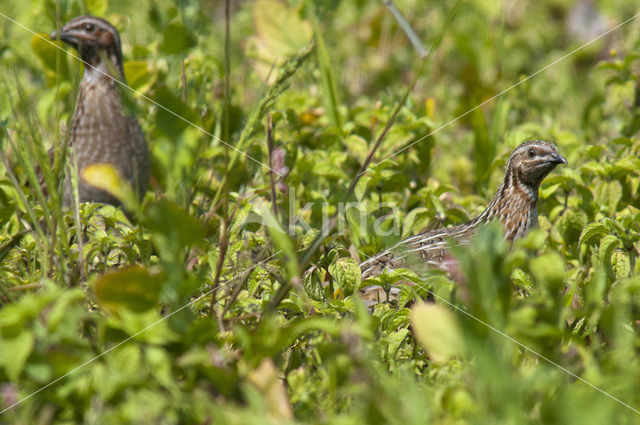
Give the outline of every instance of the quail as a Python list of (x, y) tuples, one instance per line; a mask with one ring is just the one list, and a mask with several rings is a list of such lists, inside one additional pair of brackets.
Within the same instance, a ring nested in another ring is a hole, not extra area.
[[(77, 166), (78, 178), (78, 193), (80, 202), (98, 202), (118, 205), (119, 201), (105, 191), (93, 186), (83, 179), (81, 171), (91, 164), (109, 164), (117, 170), (121, 178), (131, 186), (141, 200), (148, 186), (150, 170), (149, 155), (144, 134), (136, 118), (124, 112), (119, 83), (126, 84), (124, 74), (120, 38), (116, 29), (106, 20), (91, 16), (79, 16), (69, 21), (58, 31), (54, 31), (50, 37), (59, 39), (76, 49), (84, 64), (85, 69), (79, 88), (77, 100), (70, 129), (69, 143), (70, 161)], [(63, 201), (66, 206), (71, 205), (73, 198), (71, 174), (67, 169), (63, 185)]]
[[(567, 163), (564, 157), (559, 154), (555, 144), (541, 140), (531, 140), (520, 144), (511, 154), (508, 161), (504, 178), (492, 200), (481, 214), (465, 223), (442, 229), (430, 230), (403, 240), (391, 248), (381, 252), (361, 263), (362, 280), (378, 275), (386, 269), (405, 267), (410, 259), (429, 267), (447, 270), (452, 259), (448, 251), (449, 239), (461, 244), (468, 243), (479, 227), (493, 220), (499, 220), (503, 226), (505, 239), (509, 241), (525, 236), (531, 228), (537, 225), (538, 216), (537, 207), (539, 185), (548, 174), (558, 165)], [(364, 299), (378, 298), (382, 289), (378, 286), (370, 286), (363, 289)]]

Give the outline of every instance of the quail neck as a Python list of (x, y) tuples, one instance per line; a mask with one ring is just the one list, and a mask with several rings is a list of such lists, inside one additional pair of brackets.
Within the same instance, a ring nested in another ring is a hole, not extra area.
[[(81, 178), (81, 171), (88, 165), (102, 163), (110, 164), (117, 169), (123, 179), (135, 189), (141, 199), (147, 189), (149, 177), (149, 164), (148, 151), (144, 135), (135, 117), (124, 114), (118, 81), (124, 83), (123, 63), (119, 33), (105, 20), (91, 16), (81, 16), (71, 20), (58, 31), (51, 34), (51, 38), (58, 38), (76, 49), (86, 67), (80, 84), (70, 132), (70, 160), (76, 162), (79, 177), (78, 188), (80, 202), (102, 202), (118, 205), (118, 201), (106, 192), (92, 186)], [(64, 185), (64, 201), (67, 206), (72, 203), (72, 187), (68, 171)]]

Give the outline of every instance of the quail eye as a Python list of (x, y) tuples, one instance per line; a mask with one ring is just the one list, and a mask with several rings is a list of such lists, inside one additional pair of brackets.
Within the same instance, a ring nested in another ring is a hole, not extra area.
[(93, 32), (95, 30), (95, 26), (94, 25), (90, 23), (85, 23), (84, 26), (85, 31), (89, 32)]
[(532, 148), (531, 147), (528, 151), (528, 156), (529, 158), (533, 158), (535, 155), (535, 150)]

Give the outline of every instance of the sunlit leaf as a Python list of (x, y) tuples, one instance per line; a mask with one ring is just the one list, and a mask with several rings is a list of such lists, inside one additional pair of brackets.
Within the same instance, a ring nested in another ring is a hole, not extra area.
[(259, 389), (263, 395), (270, 416), (277, 420), (283, 420), (292, 419), (293, 415), (293, 410), (283, 383), (280, 379), (278, 372), (272, 360), (267, 358), (263, 360), (257, 368), (249, 372), (248, 377), (249, 381)]
[(423, 347), (431, 360), (437, 363), (445, 363), (455, 356), (463, 355), (464, 349), (464, 344), (457, 320), (450, 310), (443, 306), (431, 303), (422, 303), (414, 306), (411, 310), (410, 318), (413, 331), (417, 339)]
[(151, 72), (150, 65), (147, 61), (130, 61), (124, 63), (124, 72), (128, 85), (135, 90), (142, 93), (146, 93), (156, 80), (158, 75), (154, 72)]
[(133, 210), (136, 203), (132, 188), (129, 185), (122, 177), (119, 171), (112, 164), (106, 163), (95, 163), (86, 166), (80, 170), (80, 177), (90, 185), (105, 191), (120, 201), (128, 209)]
[(341, 258), (329, 265), (329, 271), (342, 290), (345, 296), (349, 296), (350, 295), (359, 288), (361, 280), (361, 272), (360, 267), (352, 258)]
[(248, 40), (247, 49), (257, 57), (258, 61), (255, 65), (257, 70), (263, 79), (267, 77), (272, 66), (280, 64), (281, 62), (297, 53), (300, 49), (310, 41), (312, 36), (312, 25), (307, 21), (301, 19), (296, 9), (278, 0), (258, 0), (253, 5), (253, 16), (257, 35)]
[(85, 0), (85, 5), (87, 9), (92, 15), (99, 16), (104, 16), (108, 9), (109, 1), (107, 0)]
[(65, 51), (63, 42), (59, 41), (49, 41), (49, 35), (45, 33), (39, 33), (31, 38), (31, 48), (34, 54), (39, 58), (42, 63), (49, 71), (58, 72), (63, 79), (70, 79), (70, 72), (67, 59), (67, 55)]
[(609, 230), (603, 223), (599, 222), (594, 222), (588, 224), (583, 230), (580, 236), (579, 245), (589, 245), (593, 243), (593, 240), (609, 234)]

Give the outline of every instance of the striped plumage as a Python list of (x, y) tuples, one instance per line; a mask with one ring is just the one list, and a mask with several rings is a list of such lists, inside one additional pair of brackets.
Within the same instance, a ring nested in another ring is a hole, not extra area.
[[(99, 202), (118, 204), (117, 200), (107, 193), (88, 184), (81, 177), (82, 170), (88, 165), (102, 163), (111, 164), (142, 198), (147, 188), (150, 174), (149, 155), (144, 135), (135, 117), (128, 115), (124, 112), (117, 80), (124, 82), (123, 61), (119, 35), (115, 28), (105, 20), (91, 16), (82, 16), (72, 19), (58, 31), (51, 34), (51, 38), (59, 38), (76, 49), (85, 64), (85, 71), (80, 84), (78, 96), (71, 126), (69, 144), (71, 161), (77, 162), (79, 202)], [(69, 206), (72, 201), (72, 188), (69, 171), (67, 171), (64, 184), (64, 203)]]
[[(504, 178), (491, 202), (481, 214), (466, 223), (443, 229), (432, 230), (408, 238), (400, 242), (393, 247), (370, 258), (361, 264), (362, 276), (363, 280), (381, 273), (386, 269), (408, 267), (413, 264), (447, 270), (451, 260), (447, 248), (448, 240), (452, 239), (462, 244), (467, 243), (480, 226), (494, 219), (499, 219), (503, 226), (506, 239), (510, 241), (523, 236), (537, 224), (537, 205), (539, 184), (559, 164), (566, 164), (566, 160), (559, 154), (555, 145), (546, 141), (534, 140), (522, 143), (512, 153), (509, 158)], [(366, 287), (369, 293), (378, 292), (380, 287)]]

